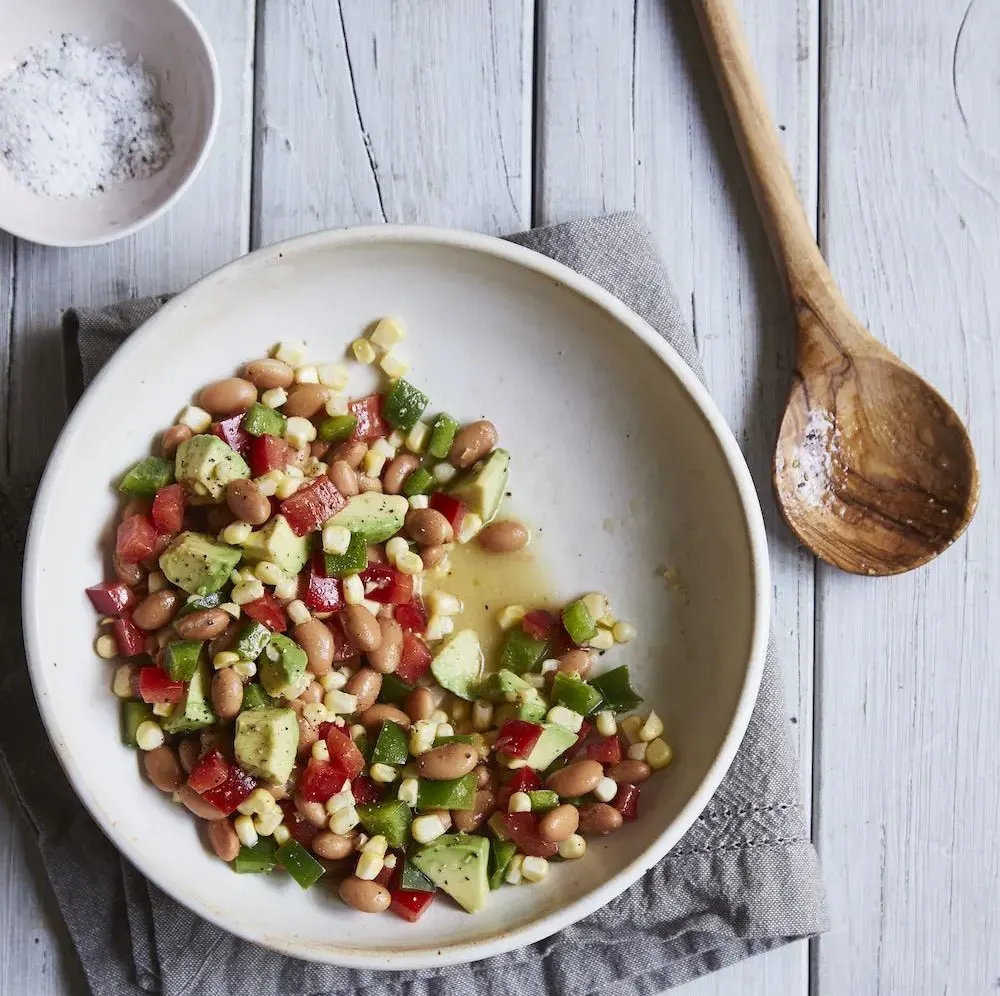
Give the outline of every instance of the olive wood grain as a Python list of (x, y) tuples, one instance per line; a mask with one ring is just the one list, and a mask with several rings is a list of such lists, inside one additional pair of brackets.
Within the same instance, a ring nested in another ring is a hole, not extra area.
[(926, 563), (954, 542), (970, 522), (978, 501), (979, 479), (974, 451), (962, 421), (942, 396), (870, 334), (850, 310), (820, 252), (797, 193), (733, 0), (695, 0), (695, 11), (768, 235), (791, 301), (797, 329), (796, 362), (791, 389), (777, 439), (773, 464), (773, 484), (783, 515), (798, 539), (825, 561), (855, 574), (880, 575), (902, 573)]

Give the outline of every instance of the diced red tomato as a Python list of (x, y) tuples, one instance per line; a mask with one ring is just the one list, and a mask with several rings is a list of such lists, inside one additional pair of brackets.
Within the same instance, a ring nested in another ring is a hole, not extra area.
[(502, 826), (509, 839), (514, 842), (522, 853), (529, 856), (552, 857), (558, 850), (558, 845), (546, 840), (539, 835), (537, 828), (537, 817), (531, 813), (503, 813), (502, 818)]
[(229, 771), (229, 764), (217, 748), (213, 748), (201, 756), (195, 764), (189, 775), (188, 784), (197, 794), (202, 794), (221, 785), (226, 781)]
[(325, 721), (319, 724), (317, 728), (318, 738), (325, 741), (329, 732), (334, 726), (333, 722)]
[(438, 511), (448, 520), (453, 530), (457, 534), (463, 519), (467, 511), (466, 505), (461, 501), (442, 492), (436, 492), (431, 495), (429, 502), (429, 507)]
[(385, 564), (372, 564), (358, 575), (365, 586), (365, 597), (382, 604), (401, 605), (412, 601), (414, 581), (412, 576), (404, 574), (392, 566)]
[(580, 748), (583, 745), (590, 733), (592, 728), (591, 724), (584, 720), (581, 724), (576, 743), (571, 750), (575, 750)]
[(204, 792), (201, 796), (216, 807), (225, 815), (231, 814), (249, 795), (257, 787), (258, 781), (237, 765), (233, 764), (228, 769), (226, 780), (219, 785)]
[(553, 614), (545, 610), (533, 610), (525, 615), (522, 620), (522, 627), (527, 634), (535, 639), (546, 639), (559, 621)]
[(411, 602), (398, 605), (395, 610), (395, 618), (403, 630), (418, 632), (423, 632), (427, 625), (427, 617), (422, 601), (416, 596)]
[(290, 459), (290, 447), (283, 439), (269, 435), (263, 435), (258, 437), (250, 437), (247, 458), (253, 477), (260, 477), (275, 469), (284, 470)]
[(159, 534), (171, 536), (181, 531), (183, 523), (185, 504), (184, 489), (178, 484), (173, 484), (158, 490), (153, 500), (151, 513), (154, 527)]
[(242, 611), (251, 618), (259, 622), (273, 632), (284, 633), (287, 627), (287, 621), (284, 611), (270, 592), (265, 592), (263, 597), (242, 605)]
[(143, 701), (149, 704), (162, 703), (178, 703), (184, 695), (184, 682), (172, 680), (164, 669), (156, 666), (147, 666), (140, 669), (138, 673), (138, 688), (139, 694)]
[(250, 450), (250, 444), (252, 437), (244, 430), (242, 425), (245, 413), (240, 413), (224, 420), (212, 423), (211, 432), (242, 456), (246, 458)]
[(409, 922), (414, 922), (418, 920), (434, 901), (436, 893), (403, 889), (395, 885), (390, 887), (391, 903), (390, 910)]
[(321, 476), (283, 501), (280, 507), (293, 532), (298, 536), (304, 536), (321, 526), (326, 520), (346, 506), (346, 500), (327, 476)]
[(632, 821), (637, 819), (640, 790), (638, 786), (628, 783), (623, 783), (619, 785), (618, 791), (611, 805), (620, 812), (625, 820)]
[(298, 784), (298, 792), (308, 801), (326, 802), (330, 797), (340, 791), (349, 780), (342, 767), (328, 762), (310, 758)]
[(415, 684), (430, 668), (432, 657), (430, 651), (421, 639), (410, 631), (404, 631), (400, 662), (395, 674), (399, 679), (409, 684)]
[(297, 811), (291, 799), (279, 800), (279, 805), (283, 812), (285, 825), (288, 826), (291, 836), (299, 843), (308, 849), (314, 837), (320, 832), (320, 828), (314, 827), (303, 818)]
[(605, 737), (586, 745), (583, 756), (588, 759), (595, 760), (602, 764), (611, 765), (620, 763), (622, 759), (621, 743), (617, 735)]
[(128, 615), (124, 615), (115, 619), (113, 625), (113, 631), (120, 653), (127, 657), (137, 656), (145, 651), (147, 634), (136, 626)]
[(307, 569), (300, 576), (300, 596), (307, 606), (316, 611), (330, 612), (342, 609), (344, 605), (342, 583), (340, 578), (329, 578), (325, 576), (324, 557), (322, 552), (318, 551), (313, 554)]
[(501, 728), (495, 744), (495, 752), (509, 757), (525, 759), (529, 756), (543, 733), (543, 729), (541, 725), (516, 719), (508, 719)]
[(352, 793), (357, 804), (373, 804), (377, 802), (381, 799), (382, 793), (378, 785), (367, 776), (362, 775), (356, 778), (352, 781)]
[(105, 616), (122, 616), (136, 601), (136, 596), (132, 589), (121, 582), (103, 582), (85, 589), (87, 595), (96, 611)]
[(360, 750), (351, 738), (337, 727), (332, 724), (325, 737), (330, 757), (330, 763), (342, 771), (346, 780), (351, 780), (354, 788), (353, 780), (357, 778), (365, 768), (364, 758)]
[(334, 640), (334, 663), (341, 663), (348, 661), (357, 656), (357, 652), (347, 639), (344, 632), (338, 615), (325, 620)]
[(381, 417), (382, 398), (381, 394), (373, 394), (347, 403), (349, 412), (354, 415), (357, 421), (352, 438), (364, 441), (368, 441), (388, 434), (389, 428)]
[(146, 514), (136, 514), (122, 521), (117, 530), (116, 539), (116, 554), (125, 563), (138, 563), (153, 553), (156, 549), (158, 536), (152, 521)]
[(542, 783), (540, 777), (533, 769), (525, 767), (517, 770), (513, 778), (498, 790), (496, 799), (498, 808), (502, 811), (506, 810), (511, 795), (517, 792), (529, 792), (542, 788)]

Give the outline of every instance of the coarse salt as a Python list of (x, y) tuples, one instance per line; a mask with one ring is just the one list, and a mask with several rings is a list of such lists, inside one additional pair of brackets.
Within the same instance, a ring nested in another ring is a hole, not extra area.
[(122, 47), (115, 44), (94, 48), (73, 34), (64, 34), (22, 53), (13, 71), (0, 80), (0, 159), (16, 180), (39, 193), (54, 198), (89, 197), (130, 180), (147, 178), (163, 167), (174, 151), (170, 134), (171, 108), (158, 98), (156, 79), (144, 70), (140, 58), (131, 63)]

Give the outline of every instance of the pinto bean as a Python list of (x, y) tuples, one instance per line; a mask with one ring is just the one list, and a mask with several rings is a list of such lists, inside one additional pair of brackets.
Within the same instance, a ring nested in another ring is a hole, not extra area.
[(240, 631), (240, 625), (234, 620), (229, 623), (224, 631), (209, 642), (207, 648), (209, 660), (212, 660), (217, 653), (231, 649), (235, 644), (238, 638)]
[(367, 729), (375, 727), (380, 727), (383, 722), (392, 721), (406, 729), (410, 728), (410, 719), (406, 714), (396, 707), (388, 704), (375, 704), (360, 714), (360, 723)]
[(420, 555), (425, 569), (434, 567), (442, 561), (446, 553), (444, 545), (428, 545), (421, 548)]
[(333, 636), (328, 626), (320, 620), (314, 618), (296, 626), (291, 633), (292, 637), (306, 653), (308, 660), (308, 668), (315, 676), (329, 673), (332, 668), (335, 648)]
[(182, 768), (176, 752), (171, 746), (163, 745), (151, 751), (144, 752), (143, 757), (144, 768), (149, 779), (160, 791), (169, 793), (175, 791), (184, 781)]
[(313, 827), (321, 828), (327, 825), (328, 815), (323, 804), (319, 802), (304, 799), (301, 794), (297, 793), (292, 797), (297, 812)]
[(200, 744), (196, 737), (187, 737), (182, 740), (178, 746), (178, 754), (181, 765), (183, 769), (186, 773), (190, 773), (197, 761), (201, 752)]
[(394, 673), (398, 668), (401, 658), (403, 639), (403, 631), (401, 625), (393, 618), (379, 615), (378, 624), (380, 632), (380, 643), (376, 649), (368, 653), (368, 661), (373, 669), (383, 674)]
[(443, 514), (433, 508), (411, 509), (407, 512), (404, 524), (407, 534), (416, 542), (424, 546), (437, 546), (451, 541), (453, 537), (453, 530), (450, 524)]
[(299, 735), (297, 750), (297, 756), (306, 753), (319, 738), (318, 725), (305, 718), (302, 714), (302, 708), (306, 704), (298, 700), (294, 700), (288, 704), (296, 713)]
[(205, 640), (212, 640), (226, 631), (231, 621), (231, 616), (224, 610), (219, 608), (197, 610), (176, 620), (174, 624), (175, 630), (182, 639)]
[(187, 785), (183, 784), (177, 790), (179, 800), (187, 809), (200, 818), (211, 821), (217, 821), (225, 818), (224, 814), (216, 807), (204, 799)]
[(495, 789), (497, 782), (496, 775), (486, 764), (479, 764), (475, 770), (477, 789)]
[(550, 775), (546, 782), (547, 787), (563, 798), (574, 798), (583, 796), (592, 791), (604, 776), (602, 765), (596, 761), (587, 759), (574, 762)]
[(611, 805), (603, 803), (593, 803), (580, 807), (579, 812), (578, 832), (584, 836), (599, 836), (608, 834), (623, 826), (623, 815)]
[(177, 591), (171, 588), (163, 588), (148, 595), (134, 610), (132, 618), (136, 626), (146, 631), (157, 630), (167, 625), (172, 620), (180, 605), (180, 597)]
[(359, 476), (350, 463), (342, 459), (338, 459), (330, 463), (327, 470), (327, 476), (341, 494), (348, 498), (359, 494)]
[(245, 479), (237, 479), (228, 483), (226, 490), (226, 499), (228, 507), (237, 520), (246, 522), (252, 525), (262, 525), (271, 517), (271, 506), (268, 499), (253, 480)]
[(415, 687), (408, 695), (405, 701), (404, 708), (411, 721), (415, 722), (428, 719), (434, 710), (434, 700), (428, 688)]
[(288, 388), (294, 383), (294, 370), (290, 365), (281, 360), (273, 358), (263, 358), (246, 363), (242, 371), (242, 376), (253, 384), (261, 392), (276, 388)]
[(383, 489), (385, 493), (395, 495), (399, 493), (404, 482), (409, 475), (420, 466), (420, 458), (412, 453), (405, 453), (395, 456), (386, 466), (382, 475)]
[(590, 672), (592, 660), (591, 655), (588, 651), (580, 649), (573, 649), (562, 655), (559, 659), (559, 671), (565, 674), (574, 674), (585, 679)]
[(366, 880), (351, 876), (342, 880), (338, 889), (340, 896), (345, 903), (359, 912), (368, 913), (381, 913), (388, 909), (391, 901), (391, 896), (388, 890), (377, 882)]
[(239, 712), (242, 705), (244, 692), (242, 683), (238, 674), (228, 667), (216, 672), (213, 676), (211, 686), (211, 698), (214, 710), (220, 719), (227, 720), (234, 718)]
[(428, 750), (417, 758), (416, 764), (421, 776), (433, 780), (450, 780), (464, 776), (475, 769), (479, 761), (479, 754), (471, 745), (460, 743), (450, 743)]
[(342, 460), (348, 464), (351, 468), (356, 469), (361, 463), (367, 451), (368, 447), (362, 440), (351, 439), (342, 443), (335, 449), (331, 455), (331, 462)]
[(473, 808), (469, 810), (455, 810), (451, 812), (453, 827), (460, 832), (473, 832), (496, 810), (496, 801), (494, 793), (486, 788), (476, 792)]
[(638, 784), (648, 779), (651, 773), (651, 768), (646, 762), (632, 759), (625, 759), (608, 769), (607, 776), (618, 783)]
[(192, 430), (188, 427), (184, 425), (176, 424), (167, 429), (162, 433), (160, 441), (160, 447), (161, 455), (166, 458), (172, 457), (175, 453), (180, 444), (192, 438), (193, 434)]
[(250, 381), (235, 377), (230, 377), (212, 383), (201, 390), (199, 397), (199, 405), (215, 417), (228, 416), (247, 410), (257, 399), (257, 388)]
[(458, 470), (470, 467), (494, 448), (498, 440), (498, 433), (493, 423), (487, 420), (479, 420), (465, 426), (457, 433), (450, 452), (450, 461)]
[(355, 835), (345, 835), (325, 831), (318, 834), (312, 839), (310, 846), (314, 854), (321, 858), (328, 860), (339, 860), (347, 857), (352, 853), (356, 839)]
[(140, 586), (145, 580), (148, 573), (146, 569), (137, 564), (124, 561), (116, 553), (113, 557), (113, 569), (115, 574), (118, 579), (128, 586), (134, 588)]
[(360, 653), (370, 654), (380, 647), (382, 635), (378, 620), (368, 609), (361, 605), (347, 605), (341, 613), (341, 620), (346, 638), (351, 645)]
[(358, 478), (358, 485), (360, 493), (376, 492), (380, 493), (384, 490), (380, 478), (360, 474)]
[(357, 699), (357, 713), (364, 713), (374, 706), (382, 685), (382, 675), (368, 667), (362, 667), (348, 680), (345, 690), (348, 694), (356, 695)]
[(301, 417), (310, 418), (322, 409), (329, 397), (329, 389), (322, 385), (305, 383), (297, 385), (289, 391), (288, 398), (283, 407), (284, 414), (289, 417)]
[(523, 548), (527, 545), (529, 537), (528, 529), (521, 523), (515, 520), (501, 520), (490, 524), (480, 531), (477, 537), (480, 546), (487, 551), (493, 553), (505, 553), (514, 552)]
[(565, 840), (577, 831), (580, 821), (579, 812), (576, 807), (570, 804), (563, 804), (542, 815), (538, 825), (538, 832), (544, 839), (554, 843), (559, 843)]
[(211, 846), (220, 859), (227, 862), (232, 861), (239, 853), (241, 844), (231, 821), (227, 818), (209, 824), (207, 831)]

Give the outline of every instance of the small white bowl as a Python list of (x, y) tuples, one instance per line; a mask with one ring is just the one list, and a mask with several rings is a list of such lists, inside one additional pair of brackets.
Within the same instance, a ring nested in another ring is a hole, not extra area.
[(172, 107), (173, 154), (162, 169), (146, 179), (132, 180), (98, 195), (76, 199), (57, 199), (43, 196), (17, 181), (0, 162), (0, 228), (34, 243), (67, 247), (101, 244), (129, 235), (166, 212), (189, 186), (205, 162), (218, 122), (220, 86), (217, 62), (205, 30), (181, 0), (5, 0), (0, 1), (0, 79), (9, 73), (16, 59), (28, 49), (64, 33), (75, 34), (94, 47), (119, 42), (131, 60), (141, 56), (145, 68), (157, 78), (160, 98)]

